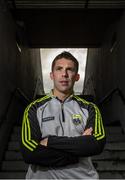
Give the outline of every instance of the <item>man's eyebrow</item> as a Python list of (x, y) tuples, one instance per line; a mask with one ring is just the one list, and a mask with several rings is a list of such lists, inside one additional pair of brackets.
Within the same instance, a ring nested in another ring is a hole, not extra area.
[(57, 65), (54, 67), (64, 67), (61, 65)]
[[(67, 66), (66, 69), (70, 69), (75, 70), (76, 68), (71, 66)], [(63, 65), (56, 65), (55, 68), (63, 68)]]
[(60, 69), (64, 67), (60, 65), (56, 65), (58, 66), (55, 66), (55, 69), (61, 68)]

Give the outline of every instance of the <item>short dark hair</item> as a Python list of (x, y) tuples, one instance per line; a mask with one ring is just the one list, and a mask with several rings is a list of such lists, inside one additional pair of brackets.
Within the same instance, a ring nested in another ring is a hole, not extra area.
[(56, 56), (53, 61), (52, 64), (52, 68), (51, 66), (52, 71), (53, 71), (56, 61), (60, 59), (64, 58), (68, 60), (70, 60), (74, 62), (76, 66), (75, 65), (76, 69), (76, 72), (78, 72), (79, 67), (79, 63), (77, 59), (69, 52), (65, 51), (63, 51), (63, 52)]

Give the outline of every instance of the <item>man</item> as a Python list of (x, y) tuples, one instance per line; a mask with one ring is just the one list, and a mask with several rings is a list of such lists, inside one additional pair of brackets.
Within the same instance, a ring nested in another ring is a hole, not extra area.
[(22, 151), (25, 162), (30, 164), (26, 177), (28, 179), (94, 179), (98, 179), (98, 175), (91, 161), (90, 156), (98, 154), (102, 152), (105, 142), (105, 134), (102, 119), (99, 110), (96, 105), (92, 103), (80, 98), (73, 93), (73, 87), (75, 82), (79, 80), (78, 68), (79, 64), (75, 57), (71, 53), (63, 51), (60, 55), (56, 56), (52, 64), (52, 72), (49, 74), (54, 83), (54, 87), (50, 94), (38, 99), (30, 104), (25, 110), (24, 115), (22, 126)]

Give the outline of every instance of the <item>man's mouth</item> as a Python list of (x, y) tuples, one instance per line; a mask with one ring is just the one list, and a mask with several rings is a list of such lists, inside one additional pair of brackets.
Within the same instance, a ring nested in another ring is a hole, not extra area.
[(67, 81), (64, 80), (59, 82), (63, 85), (68, 85), (68, 81)]

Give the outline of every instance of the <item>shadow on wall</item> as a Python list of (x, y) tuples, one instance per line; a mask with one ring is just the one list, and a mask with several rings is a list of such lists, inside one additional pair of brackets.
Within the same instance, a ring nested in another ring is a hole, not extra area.
[(110, 125), (110, 124), (114, 124), (119, 122), (121, 125), (124, 132), (125, 132), (125, 118), (124, 120), (125, 114), (125, 99), (123, 95), (123, 94), (119, 88), (117, 88), (115, 89), (109, 94), (108, 95), (108, 96), (104, 98), (106, 99), (102, 99), (104, 100), (99, 104), (102, 114), (105, 124)]

